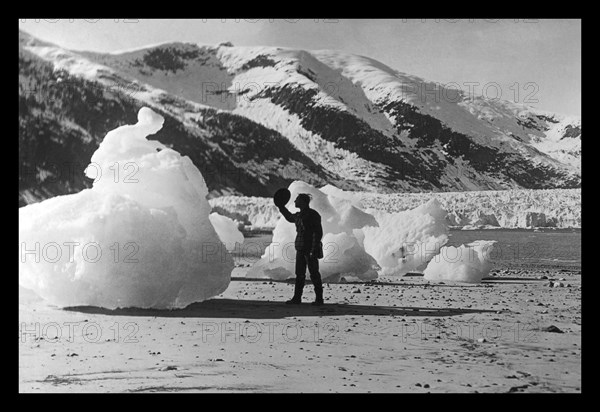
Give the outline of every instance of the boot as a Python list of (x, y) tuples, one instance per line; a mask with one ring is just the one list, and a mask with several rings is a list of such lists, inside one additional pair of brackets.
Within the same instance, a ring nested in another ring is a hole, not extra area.
[(312, 305), (319, 306), (323, 305), (324, 304), (323, 297), (323, 289), (322, 284), (315, 284), (314, 287), (316, 298)]
[(300, 304), (303, 291), (304, 283), (305, 283), (304, 279), (299, 279), (297, 276), (295, 283), (294, 295), (293, 298), (285, 302), (287, 304)]

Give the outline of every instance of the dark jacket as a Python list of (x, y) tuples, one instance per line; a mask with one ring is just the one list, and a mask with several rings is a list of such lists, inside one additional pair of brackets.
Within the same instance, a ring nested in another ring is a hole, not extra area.
[(321, 217), (319, 213), (313, 209), (309, 208), (305, 210), (293, 214), (284, 206), (278, 208), (287, 221), (295, 223), (297, 232), (297, 235), (295, 241), (295, 250), (303, 252), (316, 254), (318, 258), (323, 258), (323, 253), (321, 240), (323, 235), (321, 223)]

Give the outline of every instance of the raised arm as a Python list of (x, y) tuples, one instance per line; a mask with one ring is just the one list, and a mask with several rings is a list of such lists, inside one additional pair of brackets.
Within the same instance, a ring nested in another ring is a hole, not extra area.
[(279, 210), (287, 221), (293, 223), (295, 223), (296, 219), (296, 215), (291, 213), (285, 206), (284, 204), (283, 206), (279, 207)]

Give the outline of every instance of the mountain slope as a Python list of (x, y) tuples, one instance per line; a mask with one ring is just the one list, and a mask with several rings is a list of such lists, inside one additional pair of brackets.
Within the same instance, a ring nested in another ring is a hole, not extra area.
[[(121, 88), (109, 86), (86, 78), (70, 75), (68, 71), (55, 69), (54, 65), (22, 50), (19, 57), (19, 159), (20, 163), (19, 184), (19, 204), (23, 205), (57, 195), (77, 192), (91, 185), (92, 181), (84, 177), (83, 172), (100, 141), (107, 132), (121, 125), (136, 123), (137, 111), (147, 103), (133, 98)], [(311, 181), (315, 184), (323, 184), (330, 179), (337, 181), (335, 177), (295, 148), (280, 134), (248, 119), (231, 113), (221, 113), (209, 107), (195, 107), (176, 97), (161, 94), (153, 106), (165, 119), (164, 127), (152, 137), (190, 157), (205, 178), (213, 196), (224, 194), (259, 194), (267, 197), (276, 189), (296, 179)], [(188, 114), (193, 112), (195, 116), (182, 122), (174, 108), (185, 106)]]
[(48, 162), (81, 162), (84, 166), (103, 135), (112, 128), (133, 121), (138, 108), (147, 104), (166, 117), (165, 128), (154, 137), (191, 158), (205, 176), (211, 195), (234, 194), (265, 196), (297, 179), (317, 185), (329, 183), (347, 190), (364, 190), (386, 193), (401, 191), (449, 191), (519, 188), (571, 188), (580, 187), (581, 120), (539, 111), (509, 102), (474, 98), (392, 69), (370, 58), (332, 51), (307, 51), (268, 47), (234, 47), (226, 43), (214, 47), (174, 42), (121, 53), (72, 52), (38, 40), (20, 31), (20, 162), (30, 168), (29, 179), (20, 179), (20, 201), (24, 203), (90, 186), (81, 173), (69, 181), (60, 176), (48, 181)]

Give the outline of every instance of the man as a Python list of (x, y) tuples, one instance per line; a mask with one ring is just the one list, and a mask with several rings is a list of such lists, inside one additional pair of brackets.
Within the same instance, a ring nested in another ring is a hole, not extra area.
[(285, 302), (288, 304), (300, 304), (306, 277), (306, 268), (308, 267), (311, 280), (314, 286), (316, 298), (312, 305), (323, 305), (323, 289), (318, 260), (323, 257), (322, 245), (321, 241), (323, 234), (320, 214), (309, 206), (311, 198), (309, 194), (302, 193), (297, 196), (294, 203), (300, 212), (293, 214), (284, 205), (279, 205), (279, 209), (286, 220), (296, 224), (297, 235), (295, 240), (296, 258), (295, 272), (296, 278), (294, 295), (292, 299)]

